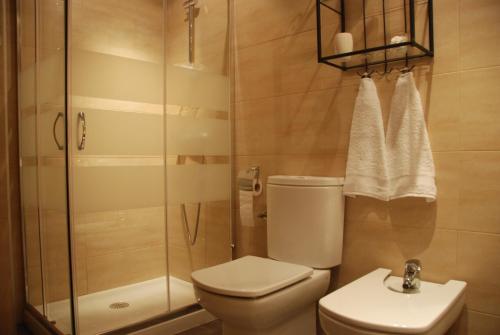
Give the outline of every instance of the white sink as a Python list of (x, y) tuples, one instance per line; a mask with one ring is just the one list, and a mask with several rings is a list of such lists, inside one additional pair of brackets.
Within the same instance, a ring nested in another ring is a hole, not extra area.
[(457, 319), (464, 305), (466, 283), (462, 281), (451, 280), (444, 284), (439, 284), (421, 281), (420, 290), (408, 291), (403, 291), (402, 286), (403, 278), (390, 276), (391, 270), (380, 268), (333, 292), (320, 300), (319, 305), (321, 323), (327, 334), (339, 333), (344, 334), (423, 334), (427, 335), (444, 334)]

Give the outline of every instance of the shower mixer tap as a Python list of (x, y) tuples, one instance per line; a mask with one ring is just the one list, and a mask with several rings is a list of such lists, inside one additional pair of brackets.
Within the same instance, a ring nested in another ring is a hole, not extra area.
[(189, 63), (192, 64), (194, 63), (194, 48), (195, 36), (194, 38), (195, 30), (195, 19), (199, 12), (199, 8), (195, 8), (198, 3), (198, 0), (185, 0), (183, 6), (187, 12), (187, 19), (189, 26), (189, 37), (188, 41), (189, 45), (188, 44), (189, 50)]

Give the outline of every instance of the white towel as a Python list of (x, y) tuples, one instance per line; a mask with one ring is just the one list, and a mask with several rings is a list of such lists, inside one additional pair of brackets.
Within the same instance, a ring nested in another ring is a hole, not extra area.
[(429, 201), (435, 201), (437, 192), (435, 182), (435, 169), (420, 96), (414, 81), (412, 72), (400, 75), (398, 79), (392, 100), (386, 139), (387, 149), (387, 159), (390, 190), (389, 195), (391, 200), (403, 197), (422, 197)]
[(388, 194), (389, 190), (386, 157), (386, 152), (383, 121), (380, 103), (374, 82), (369, 78), (363, 78), (361, 81), (359, 91), (356, 99), (352, 122), (344, 188), (344, 194), (353, 197), (359, 195), (371, 197), (383, 200), (388, 200)]

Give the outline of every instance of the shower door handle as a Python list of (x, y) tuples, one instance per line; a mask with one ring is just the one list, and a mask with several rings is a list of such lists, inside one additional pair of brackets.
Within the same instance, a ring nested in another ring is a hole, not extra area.
[[(87, 126), (86, 121), (86, 116), (84, 112), (79, 112), (78, 115), (78, 125), (77, 123), (78, 129), (77, 136), (81, 138), (79, 138), (78, 146), (78, 150), (83, 150), (85, 149), (86, 139)], [(81, 125), (81, 133), (80, 130), (80, 123)]]
[(60, 144), (60, 143), (57, 138), (56, 129), (59, 119), (62, 119), (64, 116), (65, 115), (61, 112), (59, 112), (56, 117), (53, 124), (53, 130), (52, 128), (53, 138), (59, 151), (64, 149), (64, 145)]

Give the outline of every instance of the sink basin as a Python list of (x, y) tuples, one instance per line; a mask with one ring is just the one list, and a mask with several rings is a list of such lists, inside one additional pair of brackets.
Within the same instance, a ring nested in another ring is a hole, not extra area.
[[(423, 334), (427, 335), (444, 334), (457, 319), (464, 304), (466, 283), (462, 281), (451, 280), (444, 284), (440, 284), (422, 281), (419, 290), (406, 291), (402, 289), (403, 278), (391, 276), (391, 270), (380, 268), (331, 293), (320, 300), (319, 305), (321, 323), (327, 334), (339, 333), (344, 334)], [(338, 327), (345, 327), (350, 333)], [(358, 328), (362, 332), (355, 332)]]

